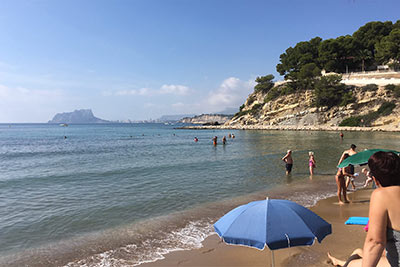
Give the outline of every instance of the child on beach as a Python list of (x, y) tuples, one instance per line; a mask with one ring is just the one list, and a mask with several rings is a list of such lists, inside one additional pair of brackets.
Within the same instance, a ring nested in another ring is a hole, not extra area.
[(349, 174), (351, 175), (349, 176), (350, 175), (346, 175), (346, 190), (351, 183), (352, 187), (353, 191), (357, 190), (356, 189), (356, 187), (354, 183), (354, 177), (357, 177), (358, 175), (358, 173), (354, 173), (354, 175)]
[(367, 178), (363, 187), (364, 187), (364, 188), (368, 186), (370, 182), (373, 182), (373, 179), (371, 173), (370, 175), (370, 171), (369, 171), (365, 168), (364, 167), (361, 171)]
[(315, 167), (316, 169), (316, 161), (314, 157), (314, 153), (313, 151), (309, 151), (309, 167), (310, 175), (313, 175), (313, 171)]

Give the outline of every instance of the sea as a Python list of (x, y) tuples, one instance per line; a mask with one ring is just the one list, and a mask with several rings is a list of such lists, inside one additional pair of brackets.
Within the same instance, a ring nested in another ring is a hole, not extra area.
[[(231, 209), (254, 200), (269, 198), (289, 199), (307, 207), (313, 206), (318, 200), (336, 195), (335, 173), (338, 161), (343, 151), (355, 143), (359, 151), (370, 148), (383, 148), (400, 150), (399, 133), (379, 132), (344, 132), (344, 140), (340, 139), (339, 132), (315, 131), (214, 130), (178, 129), (185, 125), (148, 124), (72, 124), (63, 127), (57, 124), (0, 124), (0, 266), (134, 266), (164, 258), (169, 252), (200, 248), (204, 239), (214, 234), (213, 223)], [(282, 158), (289, 148), (293, 151), (294, 166), (291, 175), (286, 175)], [(314, 175), (310, 176), (308, 168), (308, 151), (314, 151), (317, 164)], [(356, 186), (361, 186), (365, 180), (361, 174), (356, 181)], [(211, 139), (218, 136), (218, 144), (214, 147)], [(222, 136), (227, 137), (227, 144), (222, 144)], [(229, 134), (233, 134), (236, 138), (228, 138)]]

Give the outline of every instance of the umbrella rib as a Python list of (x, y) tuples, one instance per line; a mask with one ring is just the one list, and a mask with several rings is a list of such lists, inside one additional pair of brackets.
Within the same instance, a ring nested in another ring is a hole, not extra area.
[[(292, 210), (295, 214), (296, 212), (296, 215), (300, 218), (304, 225), (306, 225), (308, 230), (314, 235), (314, 239), (313, 243), (315, 242), (315, 238), (317, 238), (317, 236), (312, 227), (309, 227), (309, 226), (299, 214), (296, 210)], [(318, 215), (317, 216), (320, 218)]]

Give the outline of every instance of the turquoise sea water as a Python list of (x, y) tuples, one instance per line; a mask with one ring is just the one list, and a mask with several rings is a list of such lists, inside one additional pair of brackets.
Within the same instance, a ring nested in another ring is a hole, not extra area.
[[(155, 260), (171, 251), (199, 247), (203, 239), (213, 233), (212, 223), (225, 213), (237, 205), (268, 196), (291, 199), (305, 205), (311, 206), (319, 199), (335, 194), (334, 172), (337, 162), (343, 150), (348, 148), (351, 143), (357, 144), (360, 150), (367, 148), (383, 148), (400, 149), (399, 133), (386, 133), (346, 132), (342, 142), (337, 132), (255, 131), (225, 130), (187, 130), (175, 129), (176, 125), (150, 124), (126, 124), (70, 125), (66, 127), (47, 124), (0, 124), (0, 265), (19, 266), (25, 264), (29, 266), (127, 266)], [(287, 149), (293, 149), (294, 166), (292, 175), (286, 176), (281, 158)], [(308, 173), (308, 159), (307, 152), (311, 150), (315, 152), (317, 163), (316, 175), (311, 180)], [(236, 139), (228, 138), (226, 146), (221, 144), (222, 135), (228, 137), (228, 133), (235, 133)], [(217, 135), (220, 142), (215, 148), (210, 140)], [(196, 144), (192, 139), (196, 136), (200, 139)]]

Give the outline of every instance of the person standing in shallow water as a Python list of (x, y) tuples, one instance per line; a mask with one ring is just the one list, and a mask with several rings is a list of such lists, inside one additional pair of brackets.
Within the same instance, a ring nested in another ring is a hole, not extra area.
[(287, 150), (287, 154), (282, 158), (282, 162), (283, 160), (286, 164), (286, 175), (290, 174), (293, 166), (293, 165), (292, 151), (291, 150)]
[(315, 173), (313, 171), (314, 169), (315, 167), (316, 169), (316, 161), (314, 157), (314, 153), (313, 151), (309, 151), (309, 168), (310, 174), (311, 176)]
[(217, 136), (216, 136), (211, 140), (213, 141), (213, 145), (216, 146), (217, 144)]

